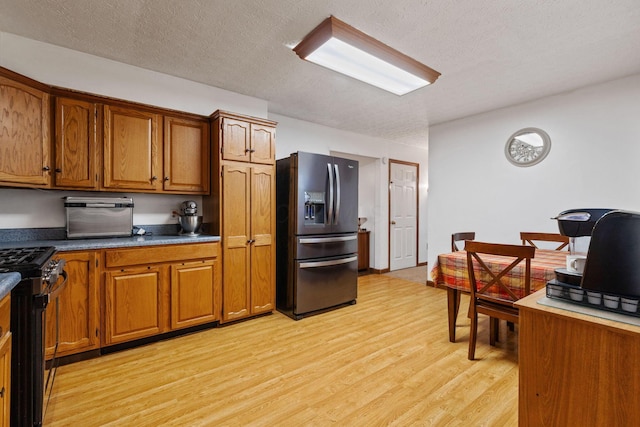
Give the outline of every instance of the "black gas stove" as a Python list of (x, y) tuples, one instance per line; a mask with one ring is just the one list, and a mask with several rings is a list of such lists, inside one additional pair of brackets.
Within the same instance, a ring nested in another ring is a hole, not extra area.
[(32, 247), (30, 248), (8, 248), (0, 249), (0, 272), (10, 272), (12, 271), (21, 273), (23, 278), (40, 274), (43, 268), (45, 268), (56, 251), (54, 247)]
[(47, 307), (51, 304), (57, 304), (57, 298), (66, 283), (66, 273), (63, 268), (65, 264), (63, 259), (55, 260), (56, 249), (52, 247), (30, 247), (28, 248), (10, 248), (0, 249), (0, 272), (17, 272), (21, 274), (21, 280), (11, 292), (11, 329), (12, 333), (11, 422), (11, 426), (38, 426), (42, 424), (50, 390), (55, 376), (55, 369), (46, 369), (44, 348), (45, 342), (45, 315)]

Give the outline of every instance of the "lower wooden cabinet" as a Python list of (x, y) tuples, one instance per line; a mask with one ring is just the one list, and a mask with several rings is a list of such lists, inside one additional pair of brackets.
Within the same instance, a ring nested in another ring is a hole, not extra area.
[(217, 289), (215, 284), (220, 282), (220, 268), (217, 260), (208, 260), (210, 261), (193, 262), (171, 265), (171, 328), (176, 329), (188, 327), (219, 320), (220, 306), (219, 297), (216, 293)]
[(54, 354), (57, 333), (58, 343), (57, 356), (64, 356), (99, 348), (100, 343), (97, 256), (97, 251), (66, 252), (57, 254), (56, 259), (63, 258), (66, 263), (64, 267), (68, 275), (68, 282), (59, 296), (57, 304), (53, 302), (48, 306), (46, 312), (45, 355), (46, 359), (52, 358)]
[(158, 334), (164, 332), (162, 321), (164, 314), (164, 309), (162, 301), (163, 283), (161, 276), (161, 267), (130, 267), (117, 272), (107, 272), (105, 276), (105, 330), (104, 343), (110, 345), (142, 338)]
[(219, 243), (203, 243), (190, 245), (178, 245), (112, 250), (105, 250), (104, 300), (104, 332), (102, 344), (106, 346), (148, 337), (178, 329), (214, 322), (220, 320), (221, 287), (219, 261)]
[(0, 303), (0, 427), (10, 426), (10, 402), (11, 364), (12, 336), (10, 330), (10, 295), (7, 295)]

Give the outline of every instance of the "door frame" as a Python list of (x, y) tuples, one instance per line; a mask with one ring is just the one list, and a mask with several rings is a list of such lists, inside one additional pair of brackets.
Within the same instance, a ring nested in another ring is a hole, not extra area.
[(387, 223), (388, 239), (388, 271), (391, 271), (391, 193), (391, 168), (392, 164), (399, 164), (411, 166), (416, 166), (416, 235), (416, 249), (416, 266), (418, 266), (419, 255), (418, 251), (419, 247), (419, 200), (420, 164), (418, 163), (411, 162), (393, 159), (389, 159), (388, 176), (388, 219)]

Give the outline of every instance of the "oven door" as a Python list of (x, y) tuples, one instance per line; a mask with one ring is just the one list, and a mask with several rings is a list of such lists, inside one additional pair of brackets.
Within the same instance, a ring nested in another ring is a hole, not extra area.
[(296, 270), (293, 314), (298, 315), (328, 308), (346, 303), (354, 303), (357, 296), (357, 256), (353, 254), (340, 257), (304, 260), (296, 261)]

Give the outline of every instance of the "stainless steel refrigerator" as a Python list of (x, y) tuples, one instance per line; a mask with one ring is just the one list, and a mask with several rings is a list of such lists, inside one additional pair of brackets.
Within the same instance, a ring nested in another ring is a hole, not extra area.
[(278, 310), (297, 320), (307, 315), (348, 304), (355, 304), (357, 295), (357, 228), (358, 206), (358, 162), (354, 160), (297, 151), (287, 158), (278, 160), (276, 164), (277, 231), (276, 298)]

